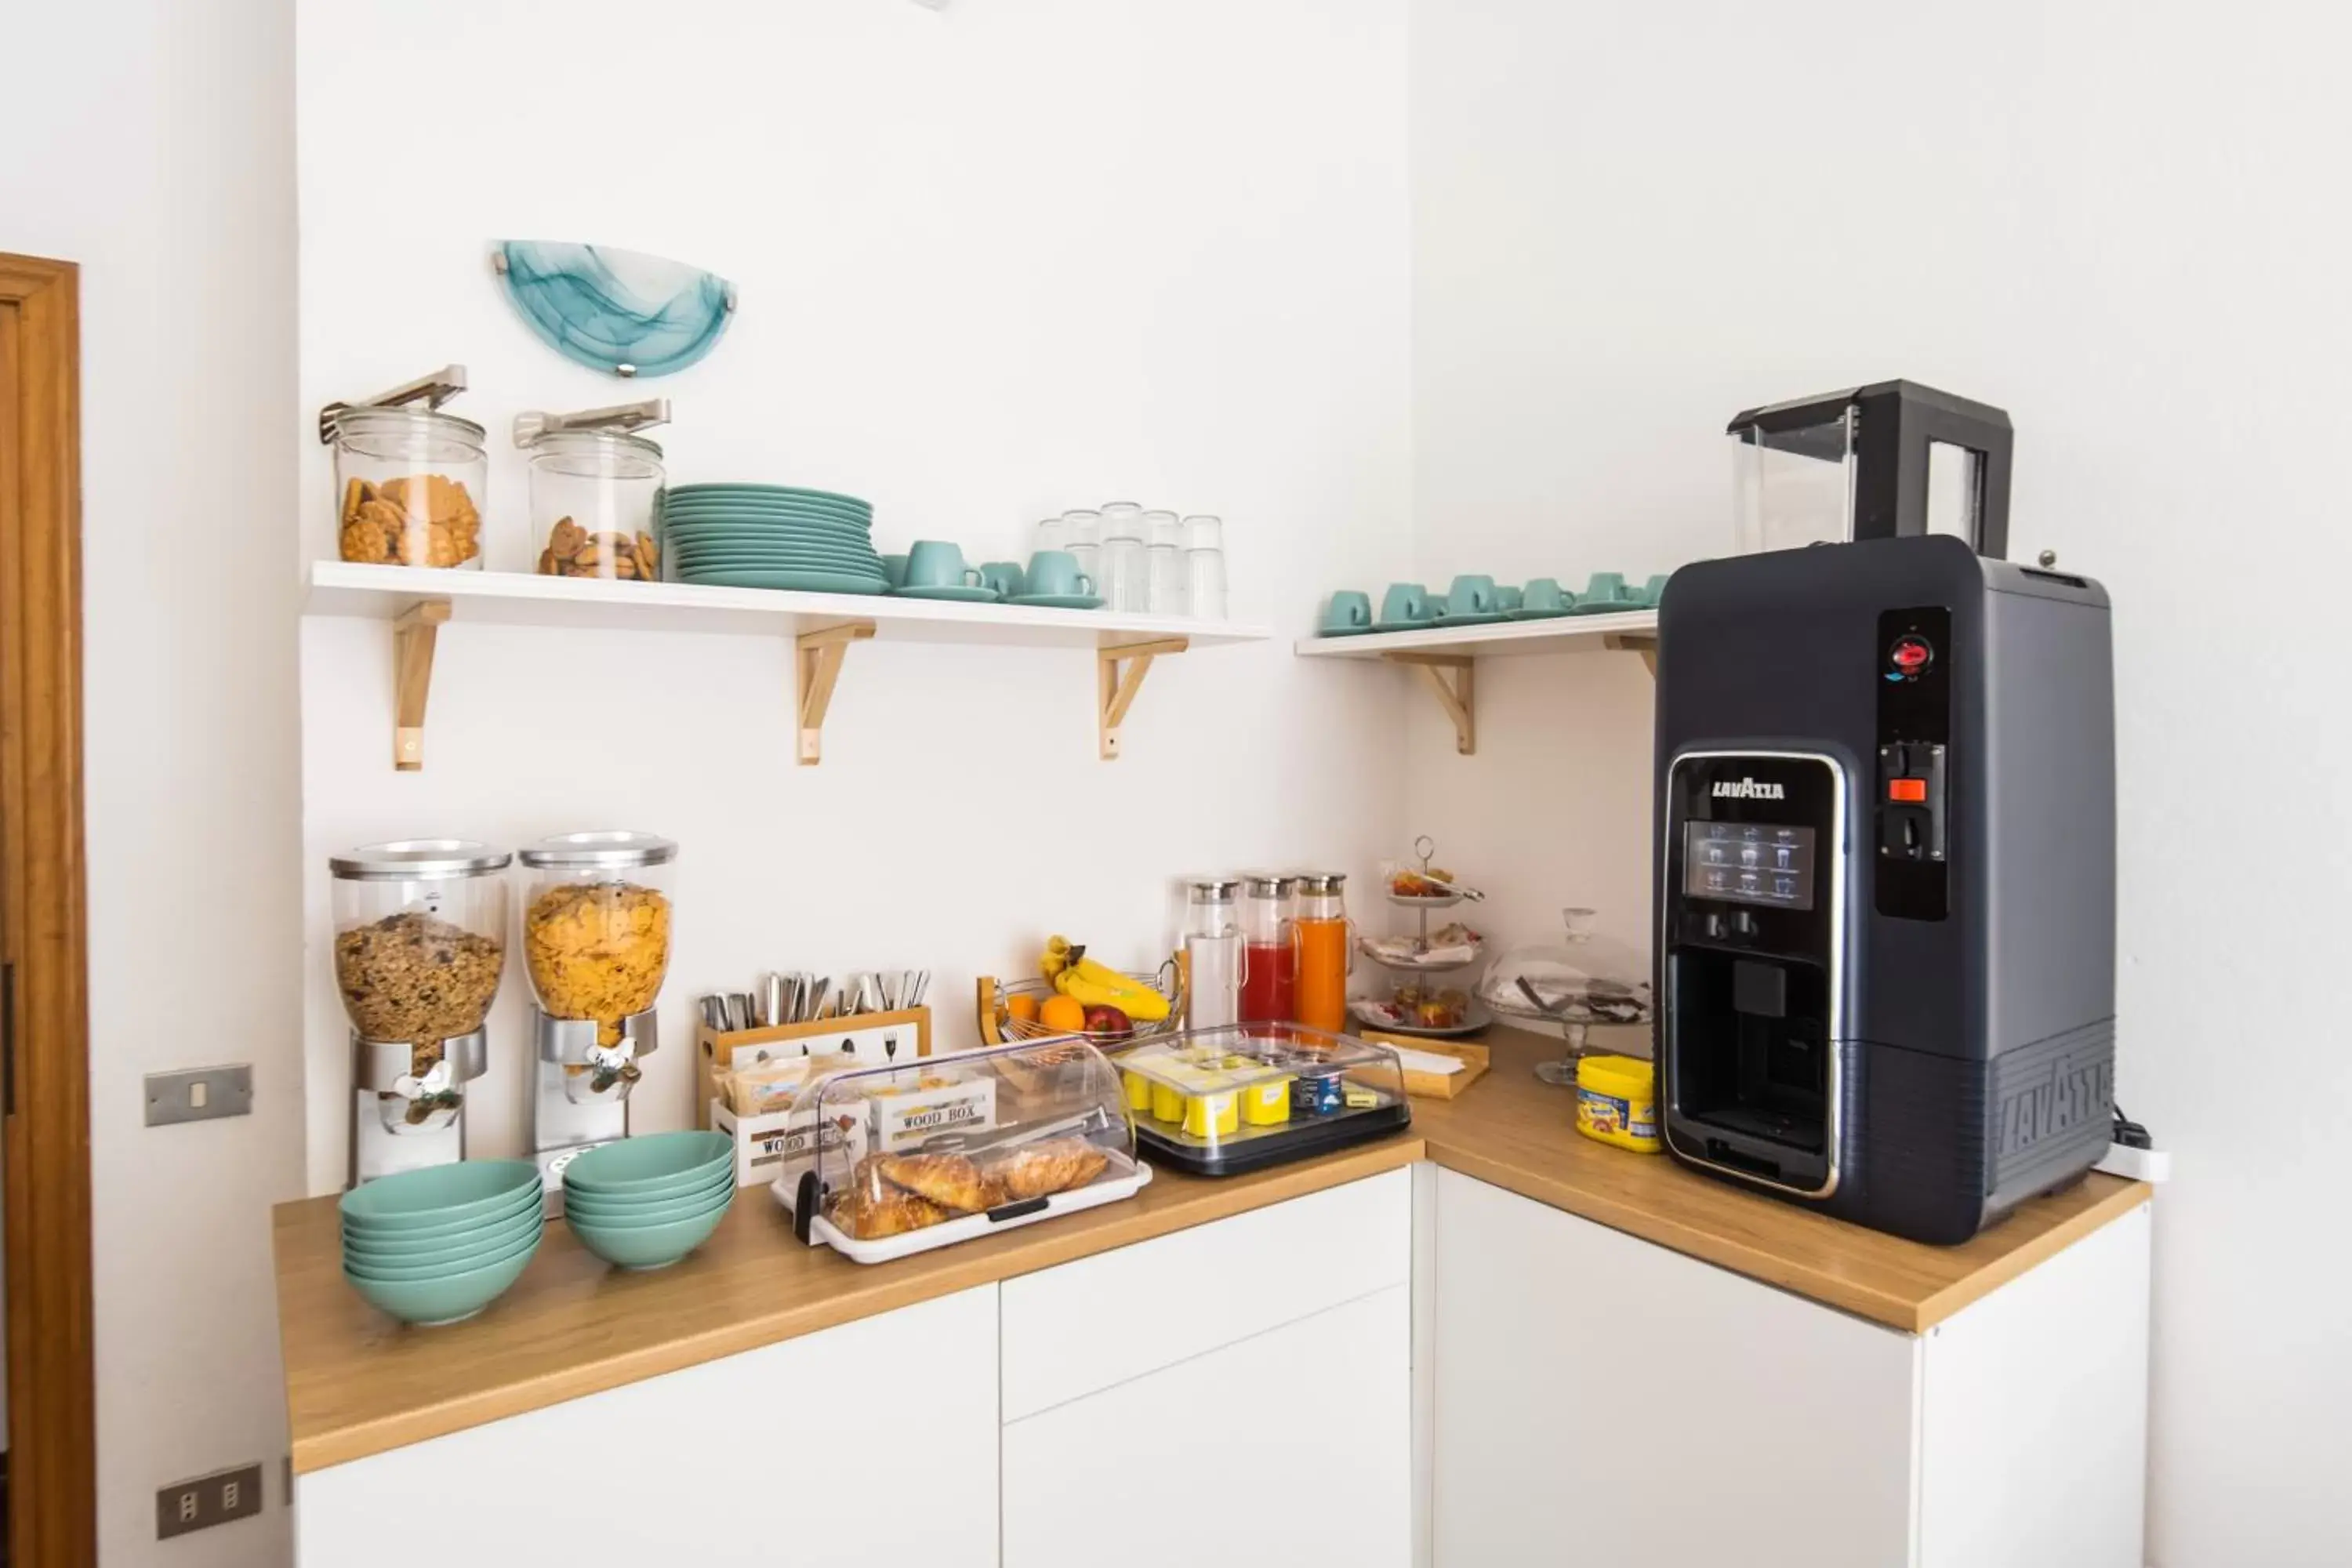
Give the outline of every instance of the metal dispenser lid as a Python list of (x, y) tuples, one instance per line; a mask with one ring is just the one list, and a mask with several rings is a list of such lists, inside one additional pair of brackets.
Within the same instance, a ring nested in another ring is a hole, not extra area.
[(1241, 874), (1251, 896), (1259, 898), (1286, 896), (1296, 891), (1297, 880), (1296, 874), (1261, 871), (1253, 871)]
[(635, 403), (562, 414), (530, 410), (516, 415), (512, 428), (515, 446), (527, 451), (555, 437), (576, 435), (612, 447), (635, 452), (658, 459), (664, 455), (658, 444), (632, 433), (670, 423), (671, 410), (668, 399), (657, 397)]
[[(440, 411), (442, 404), (467, 387), (466, 367), (453, 363), (385, 392), (354, 402), (328, 403), (320, 412), (318, 428), (321, 444), (332, 445), (341, 434), (347, 416), (355, 426), (370, 421), (443, 430), (466, 437), (478, 445), (487, 434), (481, 425)], [(426, 405), (422, 409), (409, 406), (420, 401)]]
[(1297, 874), (1296, 879), (1301, 892), (1312, 894), (1336, 894), (1343, 891), (1347, 875), (1343, 873), (1321, 872), (1303, 872)]
[(1239, 885), (1238, 879), (1231, 878), (1208, 878), (1191, 880), (1188, 885), (1191, 901), (1203, 903), (1231, 902), (1235, 898)]
[(426, 838), (394, 841), (359, 847), (330, 859), (331, 871), (338, 879), (398, 881), (482, 876), (505, 869), (513, 858), (509, 852), (495, 849), (479, 841), (451, 838)]
[(653, 834), (626, 830), (597, 830), (547, 837), (516, 853), (521, 864), (531, 868), (616, 869), (668, 863), (678, 850), (676, 842)]

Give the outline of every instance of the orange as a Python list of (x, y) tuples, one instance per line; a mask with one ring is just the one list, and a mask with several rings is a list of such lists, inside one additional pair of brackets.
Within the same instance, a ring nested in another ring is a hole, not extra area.
[(1056, 1031), (1081, 1032), (1085, 1029), (1086, 1017), (1084, 1005), (1073, 997), (1057, 994), (1045, 999), (1039, 1010), (1038, 1021), (1046, 1027)]
[(1030, 994), (1015, 993), (1006, 998), (1006, 1012), (1010, 1018), (1024, 1022), (1037, 1022), (1040, 1013), (1040, 1006), (1037, 998)]

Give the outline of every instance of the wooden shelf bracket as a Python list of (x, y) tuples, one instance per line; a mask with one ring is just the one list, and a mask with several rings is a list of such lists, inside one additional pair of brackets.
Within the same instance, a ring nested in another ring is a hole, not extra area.
[(398, 616), (394, 622), (395, 679), (394, 768), (402, 772), (422, 771), (422, 742), (438, 627), (452, 615), (449, 600), (427, 600), (417, 602)]
[(796, 674), (798, 689), (798, 729), (797, 761), (800, 765), (817, 765), (822, 761), (822, 731), (846, 650), (853, 642), (872, 638), (877, 628), (873, 621), (852, 621), (798, 635), (796, 638)]
[(1188, 638), (1176, 637), (1104, 647), (1097, 648), (1097, 691), (1099, 758), (1106, 761), (1118, 759), (1121, 726), (1156, 656), (1183, 653), (1189, 646)]
[(1475, 755), (1476, 747), (1475, 685), (1475, 660), (1467, 656), (1391, 651), (1382, 656), (1386, 660), (1417, 668), (1427, 681), (1456, 730), (1457, 752), (1463, 755)]
[(1605, 638), (1604, 645), (1610, 651), (1633, 651), (1639, 653), (1648, 671), (1654, 679), (1656, 674), (1657, 654), (1657, 640), (1654, 636), (1612, 634)]

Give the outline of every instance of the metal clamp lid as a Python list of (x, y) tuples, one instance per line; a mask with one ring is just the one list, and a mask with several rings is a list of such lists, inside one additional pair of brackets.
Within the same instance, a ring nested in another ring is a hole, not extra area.
[(1255, 898), (1289, 896), (1297, 890), (1298, 879), (1296, 874), (1286, 872), (1248, 871), (1241, 874), (1241, 879), (1246, 884), (1248, 892)]
[(1234, 899), (1239, 888), (1239, 879), (1233, 878), (1205, 878), (1190, 880), (1188, 887), (1193, 901), (1213, 902), (1227, 902)]
[(447, 838), (392, 841), (360, 847), (330, 858), (331, 872), (339, 879), (401, 881), (481, 876), (506, 868), (512, 859), (511, 854), (478, 841)]
[(612, 869), (663, 864), (674, 859), (677, 851), (677, 842), (651, 834), (628, 830), (596, 830), (551, 836), (516, 852), (520, 863), (528, 868)]
[(1296, 878), (1300, 892), (1315, 894), (1329, 894), (1342, 892), (1347, 879), (1345, 873), (1325, 872), (1300, 872)]
[[(561, 414), (529, 410), (516, 415), (512, 429), (515, 446), (529, 449), (546, 436), (566, 433), (589, 433), (630, 439), (633, 432), (666, 425), (671, 421), (671, 405), (665, 396), (629, 404)], [(650, 441), (639, 439), (634, 442), (659, 457), (661, 447)]]
[[(319, 414), (319, 432), (321, 444), (332, 445), (340, 433), (340, 416), (347, 410), (401, 408), (421, 400), (426, 404), (426, 412), (437, 414), (444, 403), (467, 387), (467, 370), (462, 364), (452, 363), (383, 393), (357, 401), (329, 403)], [(479, 437), (481, 426), (448, 415), (453, 423), (463, 424)]]

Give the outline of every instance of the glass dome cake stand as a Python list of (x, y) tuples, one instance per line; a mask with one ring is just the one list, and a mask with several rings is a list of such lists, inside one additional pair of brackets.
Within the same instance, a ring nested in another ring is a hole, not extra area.
[[(1628, 946), (1595, 932), (1596, 912), (1588, 909), (1563, 909), (1564, 942), (1516, 947), (1496, 959), (1478, 988), (1478, 997), (1493, 1013), (1520, 1024), (1561, 1028), (1565, 1047), (1563, 1057), (1538, 1064), (1537, 1076), (1548, 1084), (1574, 1088), (1578, 1058), (1588, 1054), (1587, 1035), (1591, 1026), (1649, 1025), (1655, 1016), (1648, 962)], [(1647, 1048), (1615, 1053), (1647, 1056)]]

